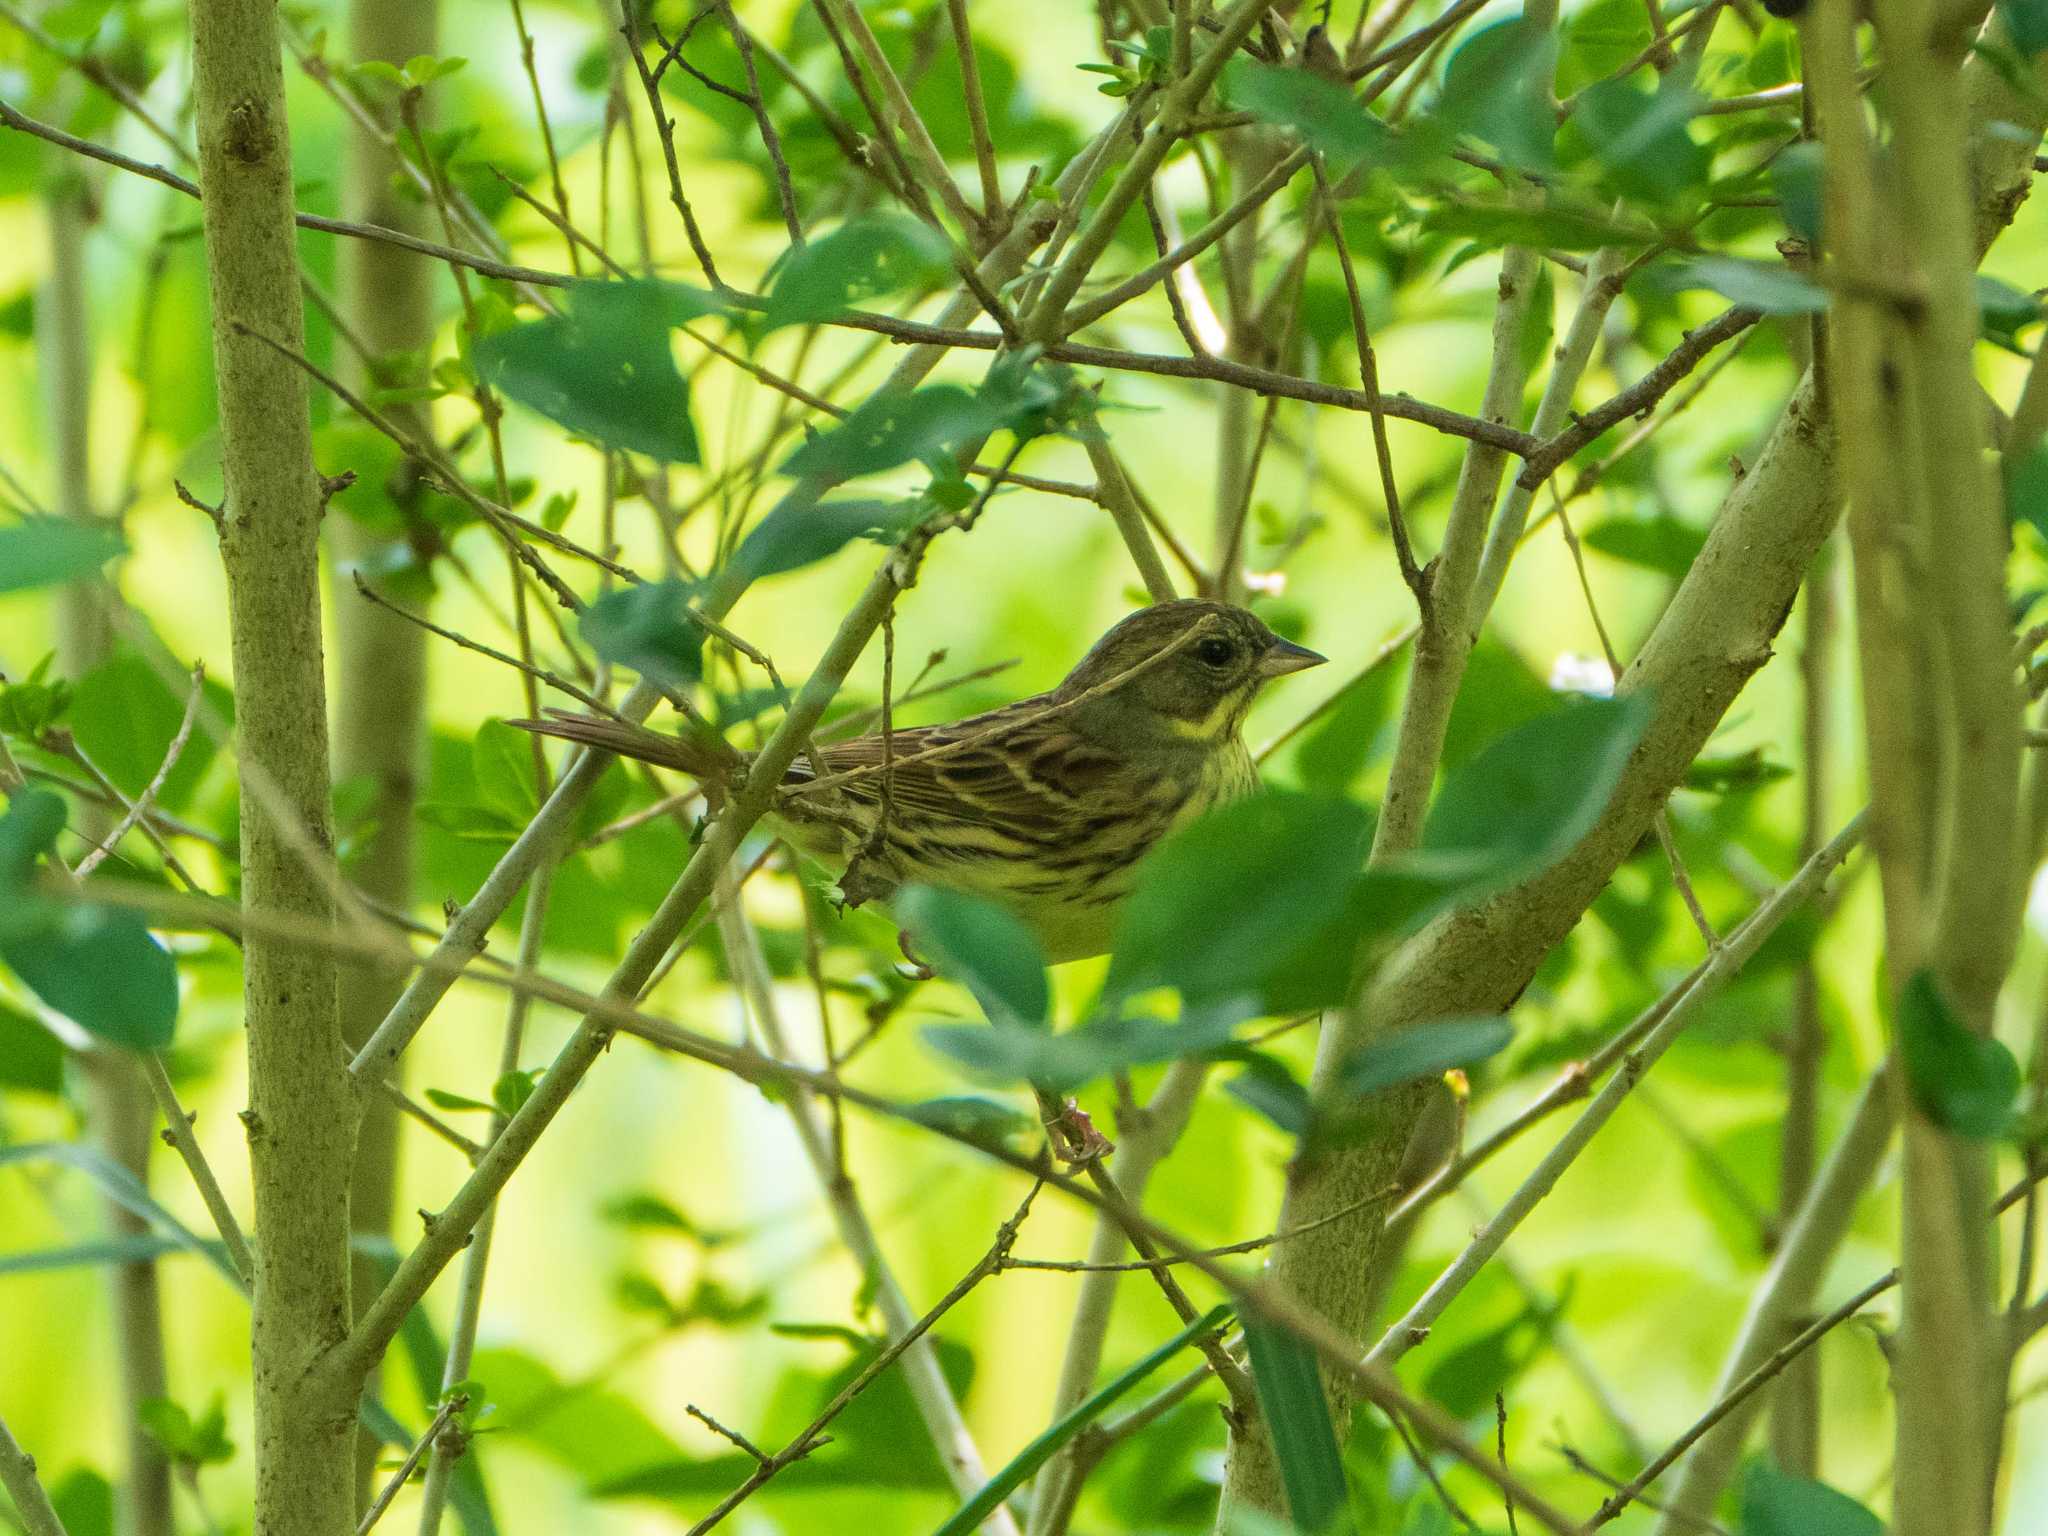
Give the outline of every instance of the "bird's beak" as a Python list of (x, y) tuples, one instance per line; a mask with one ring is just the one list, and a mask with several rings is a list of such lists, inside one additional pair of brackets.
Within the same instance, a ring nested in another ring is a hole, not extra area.
[(1326, 663), (1327, 658), (1319, 653), (1277, 637), (1269, 646), (1260, 660), (1258, 670), (1260, 676), (1268, 680)]

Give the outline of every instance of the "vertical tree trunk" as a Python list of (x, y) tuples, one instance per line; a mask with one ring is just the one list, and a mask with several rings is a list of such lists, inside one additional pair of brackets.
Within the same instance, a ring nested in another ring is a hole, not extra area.
[[(414, 897), (414, 817), (425, 732), (426, 647), (424, 631), (358, 598), (344, 568), (370, 553), (382, 539), (361, 524), (338, 515), (327, 530), (335, 577), (333, 608), (336, 651), (333, 764), (336, 782), (364, 779), (372, 786), (368, 815), (375, 825), (350, 873), (365, 894), (385, 906), (408, 909)], [(342, 309), (376, 360), (425, 347), (433, 335), (430, 262), (378, 242), (348, 241), (339, 248)], [(351, 1200), (352, 1229), (361, 1236), (385, 1237), (391, 1233), (399, 1118), (390, 1100), (373, 1094), (362, 1105)], [(349, 57), (397, 62), (436, 51), (437, 7), (433, 0), (351, 0)], [(391, 155), (360, 127), (347, 139), (343, 216), (418, 234), (424, 211), (391, 191)], [(405, 977), (388, 966), (360, 962), (344, 967), (340, 980), (340, 1028), (351, 1049), (361, 1046), (395, 1002)], [(397, 485), (380, 488), (409, 516), (418, 497), (413, 465), (405, 465)], [(358, 1504), (367, 1494), (377, 1452), (375, 1438), (364, 1435), (358, 1461)], [(374, 1292), (378, 1267), (359, 1255), (352, 1282), (358, 1304)], [(387, 408), (414, 433), (426, 435), (425, 412), (410, 405)], [(358, 387), (381, 385), (373, 361), (354, 367)]]
[[(243, 902), (270, 922), (324, 928), (331, 920), (328, 779), (317, 546), (321, 507), (302, 373), (261, 338), (298, 350), (303, 332), (294, 241), (291, 162), (274, 0), (191, 0), (194, 88), (225, 487), (221, 533), (238, 704)], [(346, 1536), (354, 1527), (353, 1465), (355, 1386), (310, 1369), (349, 1327), (349, 1185), (356, 1109), (338, 1028), (336, 964), (326, 948), (255, 927), (246, 938), (244, 991), (251, 1097), (247, 1118), (257, 1226), (253, 1340), (255, 1527), (260, 1536)]]
[[(94, 517), (90, 485), (92, 344), (85, 267), (90, 198), (78, 167), (64, 166), (44, 199), (52, 265), (39, 301), (37, 355), (44, 377), (47, 416), (53, 450), (55, 512), (84, 521)], [(144, 1260), (110, 1268), (110, 1301), (120, 1377), (118, 1390), (123, 1457), (116, 1496), (120, 1536), (170, 1536), (172, 1529), (170, 1467), (162, 1447), (140, 1427), (139, 1404), (167, 1393), (162, 1313), (155, 1263)], [(94, 1050), (84, 1059), (90, 1124), (102, 1151), (146, 1186), (155, 1112), (146, 1086), (125, 1051)], [(61, 674), (74, 680), (103, 663), (112, 648), (107, 592), (95, 579), (67, 585), (57, 603), (58, 663)], [(149, 1223), (111, 1199), (105, 1203), (108, 1225), (116, 1237), (143, 1234)], [(100, 815), (86, 822), (89, 833), (110, 831), (112, 817)]]

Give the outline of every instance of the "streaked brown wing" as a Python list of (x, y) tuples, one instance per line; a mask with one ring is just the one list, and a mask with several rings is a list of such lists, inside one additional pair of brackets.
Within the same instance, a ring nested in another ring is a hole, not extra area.
[[(986, 828), (1030, 843), (1068, 837), (1095, 812), (1100, 797), (1124, 765), (1121, 757), (1065, 728), (1057, 719), (1032, 721), (1046, 701), (1035, 699), (956, 723), (894, 732), (888, 794), (897, 810), (922, 818)], [(878, 734), (819, 749), (827, 775), (856, 772), (857, 776), (826, 790), (863, 805), (879, 805), (883, 791), (884, 743)], [(802, 760), (785, 780), (796, 790), (812, 776)]]

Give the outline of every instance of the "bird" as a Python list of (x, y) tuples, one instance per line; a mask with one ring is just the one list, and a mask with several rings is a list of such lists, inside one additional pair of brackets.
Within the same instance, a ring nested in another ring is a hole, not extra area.
[[(1052, 964), (1106, 953), (1141, 858), (1176, 829), (1259, 788), (1258, 772), (1240, 732), (1253, 698), (1274, 679), (1324, 663), (1325, 656), (1280, 637), (1248, 609), (1215, 601), (1184, 598), (1137, 610), (1110, 628), (1052, 691), (954, 722), (879, 732), (807, 750), (785, 771), (770, 812), (771, 824), (806, 855), (844, 868), (837, 887), (846, 904), (887, 903), (900, 888), (919, 883), (980, 898), (1005, 909), (1033, 935)], [(748, 759), (614, 718), (551, 712), (546, 719), (510, 722), (524, 729), (695, 775), (715, 794)]]

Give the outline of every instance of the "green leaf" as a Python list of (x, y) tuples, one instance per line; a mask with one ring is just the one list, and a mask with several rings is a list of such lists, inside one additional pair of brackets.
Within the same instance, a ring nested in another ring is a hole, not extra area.
[(1601, 209), (1576, 205), (1554, 190), (1539, 206), (1439, 199), (1423, 213), (1422, 228), (1436, 234), (1464, 237), (1488, 247), (1516, 244), (1565, 250), (1597, 250), (1611, 246), (1636, 247), (1649, 245), (1659, 237), (1648, 226), (1620, 223)]
[(1771, 186), (1779, 201), (1782, 216), (1789, 232), (1809, 242), (1818, 242), (1821, 237), (1823, 197), (1824, 151), (1819, 141), (1805, 141), (1792, 146), (1777, 158), (1771, 166)]
[(238, 1290), (242, 1283), (220, 1244), (203, 1241), (153, 1198), (134, 1175), (93, 1146), (70, 1142), (37, 1142), (0, 1146), (0, 1166), (47, 1161), (69, 1167), (87, 1176), (108, 1200), (172, 1237), (183, 1248), (209, 1260)]
[(1341, 1455), (1313, 1350), (1292, 1334), (1260, 1319), (1247, 1317), (1244, 1331), (1260, 1405), (1269, 1429), (1287, 1497), (1288, 1510), (1296, 1529), (1311, 1536), (1350, 1530), (1348, 1494)]
[(51, 517), (33, 517), (0, 530), (0, 593), (57, 585), (86, 576), (124, 552), (126, 543), (112, 525)]
[(2005, 460), (2006, 506), (2008, 522), (2026, 521), (2044, 538), (2048, 540), (2048, 439), (2036, 444), (2026, 457), (2016, 462)]
[(475, 1111), (489, 1113), (495, 1112), (495, 1105), (439, 1088), (429, 1087), (424, 1090), (424, 1095), (430, 1103), (439, 1108), (451, 1111)]
[(45, 680), (54, 653), (46, 653), (25, 678), (0, 686), (0, 733), (35, 741), (47, 730), (61, 721), (69, 710), (74, 696), (72, 686), (62, 679)]
[(71, 1268), (130, 1264), (188, 1251), (186, 1244), (177, 1238), (151, 1235), (139, 1235), (44, 1249), (0, 1255), (0, 1276)]
[(232, 1460), (235, 1448), (225, 1433), (225, 1404), (217, 1397), (208, 1410), (196, 1419), (184, 1408), (168, 1398), (152, 1398), (137, 1405), (136, 1415), (144, 1430), (162, 1446), (172, 1460), (195, 1467)]
[(2007, 349), (2027, 355), (2018, 342), (2017, 332), (2043, 317), (2043, 308), (2040, 299), (1987, 274), (1978, 274), (1975, 281), (1984, 337)]
[(31, 1018), (0, 1001), (0, 1087), (55, 1095), (62, 1089), (64, 1050), (56, 1037)]
[(1575, 700), (1503, 735), (1450, 778), (1432, 807), (1425, 823), (1419, 869), (1462, 879), (1477, 889), (1496, 888), (1545, 867), (1559, 859), (1591, 829), (1607, 806), (1630, 756), (1651, 721), (1650, 699), (1638, 693), (1617, 698)]
[(1302, 934), (1320, 931), (1331, 913), (1341, 911), (1363, 865), (1370, 838), (1371, 818), (1363, 808), (1344, 799), (1282, 791), (1268, 791), (1219, 809), (1178, 831), (1146, 855), (1120, 918), (1105, 996), (1119, 999), (1156, 986), (1175, 986), (1190, 1003), (1266, 997), (1283, 975)]
[(836, 482), (886, 470), (914, 460), (934, 461), (948, 447), (1010, 427), (1024, 432), (1039, 425), (1033, 418), (1060, 399), (1061, 387), (1055, 375), (1042, 371), (991, 368), (989, 377), (977, 391), (954, 384), (931, 385), (911, 391), (884, 391), (865, 401), (836, 426), (808, 440), (782, 465), (782, 473)]
[(689, 601), (695, 590), (692, 584), (673, 578), (664, 581), (623, 588), (598, 600), (583, 612), (580, 623), (581, 636), (604, 659), (632, 668), (651, 680), (670, 688), (693, 685), (701, 675), (704, 631), (689, 617)]
[(1387, 126), (1364, 106), (1346, 85), (1301, 69), (1266, 65), (1241, 55), (1232, 59), (1225, 73), (1228, 100), (1263, 122), (1295, 131), (1308, 146), (1340, 160), (1369, 158), (1379, 164), (1392, 156), (1396, 139)]
[(1036, 1117), (1000, 1101), (977, 1095), (953, 1095), (926, 1100), (904, 1107), (903, 1115), (914, 1122), (967, 1140), (996, 1144), (1032, 1130), (1038, 1123)]
[(913, 938), (920, 955), (935, 960), (944, 972), (971, 990), (990, 1022), (998, 1026), (1044, 1030), (1050, 1028), (1051, 996), (1044, 951), (1034, 936), (1009, 910), (970, 894), (915, 884), (903, 890), (892, 902), (893, 912)]
[(1246, 1070), (1225, 1084), (1226, 1092), (1265, 1118), (1285, 1133), (1298, 1137), (1307, 1136), (1313, 1116), (1307, 1090), (1284, 1063), (1267, 1053), (1248, 1050), (1241, 1053)]
[[(77, 742), (125, 795), (139, 797), (159, 770), (184, 717), (190, 680), (180, 680), (175, 689), (148, 659), (132, 649), (124, 649), (78, 680), (67, 719)], [(218, 741), (201, 714), (158, 793), (157, 805), (174, 812), (186, 807), (218, 752)], [(203, 683), (202, 708), (231, 722), (234, 697), (226, 687), (210, 678)]]
[(1227, 1043), (1236, 1024), (1247, 1015), (1244, 1008), (1225, 1006), (1192, 1013), (1171, 1024), (1139, 1017), (1112, 1018), (1056, 1034), (1031, 1028), (977, 1025), (935, 1026), (922, 1032), (929, 1045), (982, 1075), (998, 1080), (1027, 1082), (1050, 1092), (1064, 1092), (1130, 1067), (1205, 1053)]
[(585, 281), (570, 287), (567, 312), (482, 337), (474, 346), (481, 375), (501, 392), (574, 432), (614, 449), (643, 453), (668, 462), (697, 464), (700, 452), (689, 412), (689, 389), (675, 367), (668, 337), (676, 300), (668, 285), (633, 281), (610, 282)]
[(630, 1230), (664, 1231), (690, 1237), (698, 1236), (698, 1229), (692, 1221), (668, 1201), (648, 1191), (633, 1191), (611, 1198), (601, 1207), (600, 1214), (606, 1221)]
[(797, 492), (781, 501), (743, 540), (729, 567), (746, 583), (806, 566), (830, 556), (859, 536), (893, 538), (912, 526), (926, 511), (919, 501), (850, 500), (822, 503), (806, 492)]
[(36, 896), (29, 886), (35, 859), (53, 847), (65, 815), (62, 799), (46, 791), (31, 790), (16, 794), (0, 824), (0, 918), (0, 957), (48, 1006), (104, 1040), (137, 1049), (160, 1049), (170, 1043), (179, 1005), (177, 965), (136, 913), (83, 901), (56, 901)]
[(1768, 314), (1810, 314), (1824, 312), (1828, 303), (1826, 291), (1807, 277), (1781, 265), (1711, 255), (1679, 262), (1655, 270), (1656, 283), (1672, 291), (1706, 287), (1733, 301)]
[(1075, 1408), (1034, 1439), (935, 1531), (932, 1536), (970, 1536), (1009, 1495), (1027, 1480), (1061, 1448), (1149, 1376), (1156, 1372), (1188, 1343), (1219, 1328), (1232, 1311), (1228, 1305), (1219, 1305), (1200, 1317), (1081, 1402)]
[(1660, 203), (1705, 184), (1711, 153), (1691, 139), (1687, 128), (1698, 100), (1690, 91), (1672, 87), (1643, 92), (1624, 78), (1597, 83), (1582, 93), (1572, 121), (1592, 146), (1607, 183), (1625, 195)]
[(1743, 1484), (1740, 1536), (1883, 1536), (1884, 1525), (1878, 1517), (1854, 1499), (1822, 1483), (1785, 1473), (1765, 1459), (1753, 1461)]
[(1336, 1080), (1344, 1093), (1361, 1099), (1395, 1086), (1436, 1077), (1451, 1069), (1465, 1067), (1500, 1052), (1514, 1036), (1510, 1021), (1496, 1014), (1445, 1018), (1406, 1028), (1369, 1043), (1342, 1063)]
[(2048, 0), (2000, 0), (1997, 7), (2012, 45), (2022, 54), (2031, 55), (2048, 49)]
[(517, 1114), (531, 1096), (541, 1069), (523, 1071), (515, 1070), (504, 1073), (494, 1082), (492, 1092), (493, 1108), (508, 1118)]
[(495, 718), (484, 721), (472, 742), (472, 765), (479, 795), (485, 807), (514, 823), (523, 823), (537, 811), (540, 802), (534, 776), (533, 736)]
[(1552, 165), (1555, 122), (1549, 98), (1557, 45), (1550, 30), (1518, 17), (1475, 30), (1455, 51), (1447, 64), (1436, 116), (1449, 127), (1491, 143), (1505, 161), (1523, 169), (1547, 169)]
[(944, 237), (923, 223), (900, 215), (878, 215), (849, 222), (831, 234), (790, 250), (781, 260), (767, 298), (763, 329), (830, 320), (861, 301), (885, 294), (921, 287), (943, 279), (951, 272), (950, 250)]
[(1683, 579), (1706, 542), (1706, 533), (1665, 511), (1649, 518), (1619, 517), (1608, 519), (1584, 531), (1581, 539), (1588, 548), (1623, 562), (1659, 572), (1674, 579)]
[(2013, 1110), (2021, 1082), (2020, 1066), (2003, 1042), (1974, 1033), (1955, 1015), (1933, 972), (1922, 969), (1907, 981), (1898, 1002), (1898, 1028), (1901, 1056), (1915, 1101), (1936, 1124), (1965, 1138), (1986, 1139), (2007, 1134), (2014, 1126)]

